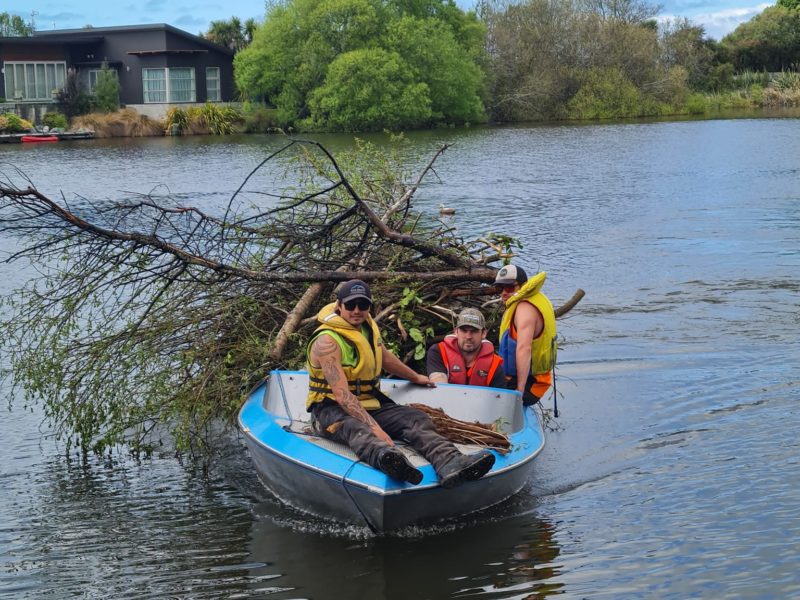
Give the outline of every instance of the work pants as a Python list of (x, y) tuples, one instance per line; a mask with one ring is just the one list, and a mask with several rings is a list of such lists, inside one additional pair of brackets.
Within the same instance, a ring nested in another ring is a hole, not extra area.
[[(438, 473), (444, 465), (462, 454), (451, 441), (437, 433), (431, 419), (423, 412), (412, 407), (396, 404), (390, 400), (381, 402), (381, 408), (368, 411), (370, 415), (391, 438), (404, 441), (422, 455)], [(360, 460), (376, 468), (381, 454), (389, 445), (376, 437), (368, 425), (350, 415), (336, 401), (326, 399), (321, 402), (314, 404), (311, 411), (315, 422), (315, 428), (320, 434), (333, 440), (347, 445), (354, 451)]]

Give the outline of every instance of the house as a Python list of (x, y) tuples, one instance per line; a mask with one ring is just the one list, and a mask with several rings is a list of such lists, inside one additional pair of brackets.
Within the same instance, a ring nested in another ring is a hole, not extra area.
[(37, 31), (30, 37), (0, 37), (0, 94), (4, 93), (6, 101), (36, 111), (34, 117), (53, 109), (54, 98), (58, 90), (63, 88), (68, 69), (76, 69), (80, 88), (91, 94), (104, 61), (116, 74), (120, 83), (120, 103), (148, 116), (162, 118), (171, 105), (183, 106), (213, 102), (228, 102), (234, 100), (233, 65), (233, 51), (166, 24)]

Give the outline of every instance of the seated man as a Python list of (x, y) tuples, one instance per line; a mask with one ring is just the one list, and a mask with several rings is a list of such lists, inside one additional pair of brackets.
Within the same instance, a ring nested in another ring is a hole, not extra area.
[(313, 334), (307, 349), (309, 380), (307, 408), (311, 413), (316, 428), (322, 435), (349, 446), (361, 460), (395, 479), (417, 485), (423, 479), (422, 473), (410, 464), (403, 453), (395, 447), (393, 439), (403, 439), (433, 465), (443, 487), (451, 488), (464, 482), (478, 479), (487, 473), (495, 463), (495, 457), (488, 449), (469, 455), (463, 455), (451, 441), (437, 433), (431, 419), (423, 412), (408, 406), (398, 405), (380, 391), (381, 369), (419, 385), (433, 385), (427, 376), (416, 373), (382, 345), (378, 327), (370, 315), (372, 299), (369, 287), (362, 280), (351, 280), (342, 284), (337, 293), (337, 301), (322, 308), (317, 317), (321, 324)]
[(459, 315), (453, 333), (446, 336), (443, 341), (430, 347), (427, 354), (426, 363), (428, 375), (432, 382), (441, 383), (464, 384), (505, 388), (505, 375), (501, 358), (495, 353), (493, 344), (485, 339), (487, 331), (484, 318), (479, 310), (472, 308), (465, 308)]

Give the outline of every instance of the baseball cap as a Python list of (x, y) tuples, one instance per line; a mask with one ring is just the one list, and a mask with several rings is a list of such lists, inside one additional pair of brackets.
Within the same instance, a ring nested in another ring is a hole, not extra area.
[(369, 287), (366, 283), (358, 279), (352, 279), (341, 284), (337, 292), (337, 296), (338, 300), (344, 303), (354, 299), (363, 298), (372, 302), (372, 299)]
[(465, 308), (460, 313), (456, 323), (456, 327), (467, 326), (473, 327), (477, 329), (482, 330), (486, 328), (484, 318), (481, 312), (473, 308)]
[(527, 275), (523, 268), (511, 264), (503, 267), (499, 270), (496, 276), (495, 283), (496, 285), (524, 284), (528, 279)]

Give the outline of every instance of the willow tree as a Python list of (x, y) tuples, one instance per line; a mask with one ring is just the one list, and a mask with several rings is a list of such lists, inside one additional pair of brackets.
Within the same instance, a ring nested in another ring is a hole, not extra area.
[[(6, 171), (0, 181), (0, 233), (15, 237), (18, 250), (4, 259), (8, 263), (32, 264), (39, 275), (3, 301), (5, 319), (0, 325), (6, 377), (13, 377), (14, 402), (40, 403), (66, 448), (101, 451), (122, 443), (142, 452), (152, 448), (155, 432), (174, 435), (178, 449), (203, 447), (216, 423), (232, 422), (245, 393), (272, 368), (303, 366), (305, 344), (319, 308), (331, 300), (337, 283), (355, 277), (371, 281), (377, 302), (375, 314), (385, 333), (387, 344), (408, 361), (421, 358), (429, 337), (452, 329), (451, 309), (480, 302), (480, 294), (491, 293), (492, 264), (502, 260), (513, 243), (503, 235), (465, 241), (449, 225), (423, 216), (412, 207), (413, 195), (447, 147), (443, 145), (415, 177), (396, 156), (363, 144), (338, 161), (316, 142), (295, 140), (265, 159), (229, 200), (210, 212), (175, 202), (170, 198), (145, 195), (120, 201), (52, 199), (35, 189), (23, 173)], [(277, 181), (277, 190), (267, 186), (266, 181)]]
[(410, 128), (441, 123), (473, 123), (485, 121), (483, 101), (485, 76), (482, 67), (484, 28), (473, 12), (464, 12), (451, 0), (291, 0), (270, 6), (263, 24), (256, 29), (252, 44), (235, 56), (236, 84), (245, 96), (260, 96), (276, 107), (279, 123), (301, 129), (332, 130), (381, 130), (385, 128)]

